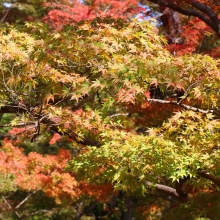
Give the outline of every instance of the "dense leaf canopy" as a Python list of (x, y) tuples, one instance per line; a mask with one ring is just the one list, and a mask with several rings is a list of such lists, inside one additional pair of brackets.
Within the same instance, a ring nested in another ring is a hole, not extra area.
[[(105, 204), (111, 211), (106, 211), (107, 219), (118, 219), (120, 215), (114, 213), (113, 209), (121, 209), (123, 219), (131, 219), (131, 213), (124, 210), (144, 200), (157, 207), (166, 207), (166, 202), (159, 203), (150, 200), (156, 196), (174, 202), (187, 203), (197, 193), (217, 191), (220, 184), (220, 169), (219, 165), (220, 153), (220, 62), (218, 58), (202, 54), (195, 49), (195, 53), (181, 52), (177, 56), (169, 51), (170, 46), (151, 21), (123, 20), (122, 15), (115, 19), (108, 15), (98, 18), (93, 17), (64, 27), (55, 29), (48, 26), (48, 17), (44, 17), (45, 24), (38, 21), (13, 24), (3, 23), (0, 32), (0, 113), (2, 114), (1, 127), (9, 127), (9, 131), (1, 129), (1, 133), (4, 138), (0, 152), (0, 189), (4, 210), (13, 210), (14, 215), (21, 219), (31, 215), (25, 209), (35, 212), (46, 208), (34, 203), (46, 197), (52, 197), (54, 203), (47, 201), (46, 207), (59, 205), (66, 208), (72, 205), (74, 218), (79, 219), (84, 215), (95, 214), (94, 207)], [(152, 205), (143, 210), (137, 210), (133, 215), (137, 219), (150, 219)], [(15, 192), (16, 196), (15, 202), (10, 205), (10, 192)], [(20, 216), (19, 211), (30, 197), (37, 197), (24, 207)], [(50, 220), (56, 211), (50, 211)], [(21, 202), (19, 196), (26, 195)], [(5, 196), (9, 196), (8, 202)]]

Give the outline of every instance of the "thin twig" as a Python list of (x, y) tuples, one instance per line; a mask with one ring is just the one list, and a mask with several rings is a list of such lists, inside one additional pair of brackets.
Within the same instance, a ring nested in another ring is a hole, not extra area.
[[(6, 197), (2, 196), (3, 201), (7, 204), (10, 210), (13, 210), (12, 206), (11, 206), (5, 198)], [(20, 219), (21, 219), (21, 217), (17, 211), (14, 211), (15, 215)]]
[(16, 209), (20, 208), (20, 206), (24, 204), (30, 197), (38, 191), (38, 189), (35, 190), (31, 193), (17, 205), (15, 208)]
[(44, 213), (49, 212), (51, 211), (49, 210), (38, 210), (40, 211), (33, 212), (29, 214), (22, 215), (22, 219), (32, 216), (33, 216), (41, 212), (46, 212)]
[(128, 116), (130, 114), (128, 113), (118, 113), (108, 116), (110, 118), (121, 116)]
[(11, 9), (10, 9), (6, 10), (6, 11), (3, 17), (0, 21), (0, 23), (4, 22), (4, 21), (8, 14)]
[(0, 127), (21, 127), (29, 125), (36, 125), (36, 122), (24, 122), (16, 124), (16, 126), (12, 126), (11, 124), (0, 125)]

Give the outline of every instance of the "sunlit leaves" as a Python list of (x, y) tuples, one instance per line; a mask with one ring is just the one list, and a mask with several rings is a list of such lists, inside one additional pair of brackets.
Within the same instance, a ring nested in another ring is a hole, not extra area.
[[(164, 178), (171, 184), (187, 176), (197, 178), (198, 171), (205, 169), (219, 177), (219, 133), (220, 125), (218, 119), (219, 103), (220, 99), (219, 90), (219, 61), (206, 56), (198, 55), (191, 55), (175, 57), (164, 48), (164, 39), (158, 36), (156, 28), (151, 26), (148, 22), (140, 22), (134, 21), (122, 23), (119, 29), (114, 23), (104, 24), (104, 21), (88, 22), (56, 32), (49, 31), (46, 27), (40, 24), (29, 24), (20, 31), (14, 28), (10, 31), (2, 31), (1, 49), (1, 87), (7, 92), (1, 91), (2, 106), (7, 105), (15, 106), (14, 110), (17, 116), (9, 125), (18, 126), (22, 121), (23, 127), (20, 131), (24, 133), (28, 123), (31, 123), (36, 134), (44, 129), (52, 130), (60, 133), (51, 139), (50, 145), (55, 143), (61, 135), (67, 135), (79, 150), (77, 157), (70, 158), (65, 151), (60, 152), (64, 156), (54, 155), (41, 156), (33, 152), (25, 156), (18, 152), (25, 164), (21, 164), (24, 172), (28, 168), (31, 175), (26, 173), (17, 180), (20, 188), (34, 190), (39, 188), (60, 203), (63, 193), (73, 199), (79, 195), (73, 188), (78, 186), (75, 177), (92, 186), (111, 186), (116, 190), (126, 191), (142, 195), (147, 192), (146, 181), (154, 183), (163, 183)], [(161, 96), (153, 97), (152, 88), (160, 92)], [(69, 160), (68, 173), (63, 169)], [(178, 96), (178, 91), (183, 91), (184, 95)], [(34, 174), (37, 181), (30, 181)], [(8, 149), (17, 150), (10, 145)], [(12, 47), (8, 51), (8, 44)], [(207, 114), (201, 113), (205, 109)]]
[[(107, 142), (101, 148), (95, 149), (91, 149), (85, 154), (81, 155), (70, 163), (69, 167), (78, 172), (81, 179), (86, 179), (92, 182), (96, 181), (105, 181), (106, 178), (114, 184), (115, 189), (129, 191), (133, 192), (135, 184), (135, 190), (140, 192), (145, 184), (145, 180), (158, 182), (159, 177), (166, 176), (172, 179), (172, 181), (179, 181), (179, 179), (189, 175), (191, 178), (195, 178), (199, 169), (207, 169), (211, 172), (215, 172), (215, 169), (219, 168), (218, 162), (219, 158), (217, 147), (220, 136), (218, 132), (220, 128), (219, 121), (213, 120), (210, 114), (206, 116), (195, 112), (178, 112), (170, 121), (164, 124), (161, 129), (156, 131), (158, 133), (148, 137), (136, 135), (131, 133), (117, 132), (112, 132), (103, 133), (102, 136)], [(86, 172), (83, 171), (85, 168), (81, 163), (91, 164), (91, 167), (86, 167)], [(152, 175), (152, 172), (157, 173), (157, 176)], [(97, 171), (100, 177), (97, 179)], [(78, 166), (79, 162), (82, 165)]]

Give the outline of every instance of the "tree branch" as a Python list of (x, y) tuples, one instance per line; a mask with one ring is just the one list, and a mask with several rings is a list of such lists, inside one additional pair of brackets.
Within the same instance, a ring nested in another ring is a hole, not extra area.
[(41, 212), (45, 212), (44, 213), (48, 212), (49, 214), (50, 210), (40, 210), (29, 214), (22, 215), (22, 219), (27, 218), (31, 216), (33, 216)]
[(215, 184), (220, 187), (220, 178), (218, 178), (209, 173), (204, 171), (201, 171), (197, 173), (198, 175), (211, 181)]
[[(178, 179), (180, 180), (175, 184), (175, 188), (170, 187), (165, 185), (159, 184), (154, 184), (148, 181), (146, 181), (147, 186), (151, 187), (156, 189), (156, 191), (162, 192), (169, 195), (177, 200), (182, 203), (188, 202), (188, 195), (185, 191), (184, 189), (184, 185), (190, 178), (190, 176), (187, 176), (182, 179)], [(201, 177), (205, 178), (211, 181), (216, 185), (220, 187), (220, 178), (216, 177), (209, 173), (205, 171), (200, 171), (196, 173)]]
[(129, 116), (129, 113), (116, 113), (111, 115), (107, 116), (110, 118), (111, 118), (123, 116)]
[(163, 1), (159, 0), (147, 0), (149, 1), (156, 4), (170, 8), (182, 14), (189, 16), (193, 16), (197, 17), (204, 22), (214, 30), (218, 35), (220, 38), (220, 19), (219, 19), (217, 14), (211, 10), (211, 8), (200, 3), (199, 2), (191, 1), (192, 2), (187, 4), (189, 4), (193, 7), (197, 9), (198, 10), (190, 9), (186, 9), (179, 6), (180, 4), (164, 0)]
[[(6, 203), (9, 209), (9, 210), (13, 210), (12, 206), (11, 206), (7, 200), (6, 200), (4, 196), (2, 196), (3, 201)], [(15, 215), (19, 218), (17, 219), (21, 219), (21, 217), (17, 211), (14, 211)]]
[(147, 101), (151, 102), (155, 102), (163, 104), (171, 104), (179, 106), (187, 110), (191, 110), (197, 112), (203, 113), (205, 114), (212, 113), (216, 115), (218, 115), (218, 112), (216, 110), (210, 109), (203, 109), (187, 105), (180, 102), (174, 101), (165, 100), (155, 99), (147, 99)]
[(12, 134), (10, 134), (0, 133), (0, 138), (7, 138), (7, 137), (11, 139), (15, 139), (18, 137), (16, 135)]
[(38, 191), (38, 190), (39, 189), (35, 190), (31, 193), (17, 205), (15, 208), (16, 209), (20, 208), (20, 206), (24, 204), (30, 197)]
[(178, 194), (180, 196), (184, 198), (185, 197), (186, 198), (188, 194), (185, 192), (184, 187), (185, 182), (191, 178), (188, 176), (186, 177), (182, 178), (184, 179), (180, 179), (178, 180), (180, 181), (176, 182), (175, 187), (176, 191)]
[(0, 114), (11, 113), (16, 113), (14, 114), (19, 113), (24, 113), (28, 111), (26, 110), (28, 109), (24, 108), (24, 106), (17, 104), (7, 104), (9, 105), (5, 105), (1, 107), (0, 108)]
[(3, 23), (8, 14), (11, 9), (7, 9), (3, 17), (0, 21), (0, 23)]
[(186, 182), (186, 180), (178, 186), (178, 190), (177, 190), (174, 188), (160, 184), (154, 184), (148, 181), (146, 181), (146, 185), (150, 187), (155, 188), (156, 191), (164, 193), (169, 195), (174, 198), (178, 201), (182, 203), (185, 203), (189, 201), (189, 199), (186, 193), (183, 193), (182, 190), (179, 189), (182, 188), (184, 183)]

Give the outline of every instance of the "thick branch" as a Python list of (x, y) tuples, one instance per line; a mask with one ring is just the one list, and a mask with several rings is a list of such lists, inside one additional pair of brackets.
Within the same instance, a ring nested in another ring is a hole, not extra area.
[(180, 196), (184, 198), (184, 197), (186, 198), (188, 194), (185, 192), (184, 185), (186, 181), (190, 179), (190, 177), (188, 176), (186, 177), (182, 178), (184, 179), (180, 179), (178, 180), (180, 181), (176, 182), (175, 187), (176, 191), (178, 194)]
[[(179, 182), (176, 182), (175, 187), (176, 188), (174, 188), (160, 184), (154, 184), (148, 181), (146, 182), (147, 184), (147, 186), (154, 187), (155, 187), (156, 190), (167, 194), (181, 202), (183, 202), (183, 203), (188, 201), (187, 194), (184, 189), (184, 184), (191, 178), (188, 176), (184, 178), (179, 180)], [(216, 185), (220, 187), (220, 178), (218, 178), (207, 172), (203, 171), (201, 171), (197, 172), (198, 175), (211, 181)]]
[(220, 187), (220, 178), (218, 178), (214, 176), (209, 173), (204, 171), (200, 171), (199, 173), (198, 171), (198, 175), (211, 181), (215, 184)]
[(219, 19), (217, 14), (211, 10), (211, 8), (200, 3), (199, 2), (191, 1), (191, 6), (197, 9), (198, 10), (190, 9), (186, 9), (179, 6), (181, 5), (173, 2), (157, 0), (147, 0), (149, 1), (156, 4), (170, 8), (182, 14), (189, 16), (193, 16), (197, 17), (201, 20), (203, 21), (215, 31), (218, 35), (220, 38), (220, 19)]
[(216, 17), (216, 15), (211, 9), (211, 8), (197, 1), (192, 0), (191, 3), (191, 5), (200, 11), (204, 13), (211, 19), (214, 17)]
[(148, 181), (146, 181), (147, 186), (152, 187), (156, 189), (156, 191), (161, 192), (167, 194), (172, 197), (179, 201), (179, 202), (184, 203), (188, 202), (189, 200), (186, 193), (182, 193), (182, 190), (180, 194), (180, 190), (179, 190), (182, 186), (177, 190), (174, 188), (160, 184), (154, 184)]

